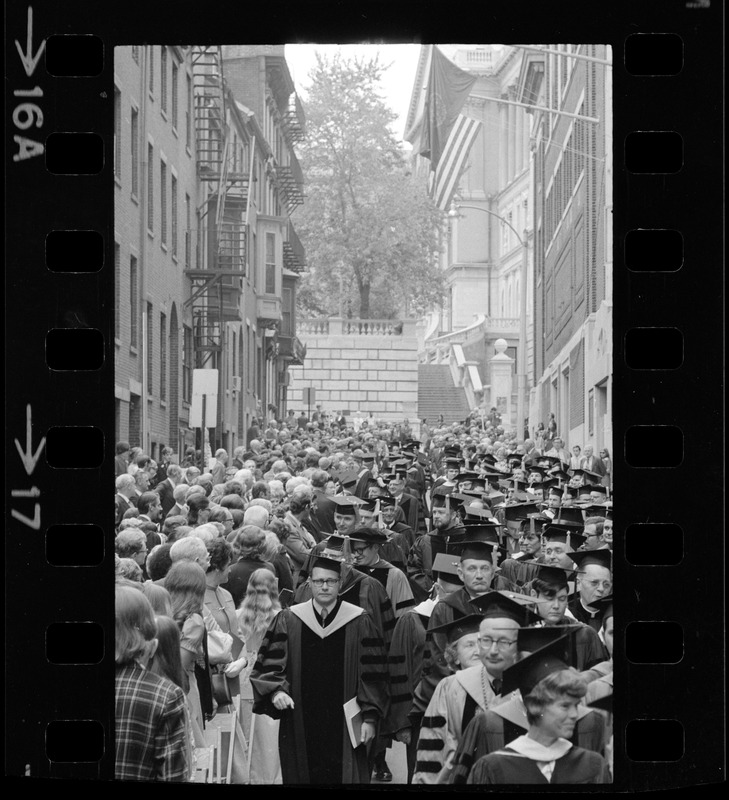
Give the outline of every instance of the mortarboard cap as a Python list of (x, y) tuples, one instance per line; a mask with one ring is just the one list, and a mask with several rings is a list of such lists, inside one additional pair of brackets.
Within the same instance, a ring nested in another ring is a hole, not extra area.
[[(518, 632), (518, 650), (523, 652), (534, 653), (547, 645), (563, 638), (570, 628), (580, 626), (557, 626), (550, 626), (530, 627), (520, 628)], [(565, 656), (567, 656), (568, 649), (565, 641), (564, 646)]]
[(368, 544), (381, 544), (387, 541), (388, 537), (385, 533), (374, 528), (368, 527), (360, 527), (355, 530), (349, 535), (350, 541), (355, 541), (364, 542)]
[(581, 528), (584, 524), (584, 517), (582, 508), (571, 506), (563, 506), (556, 510), (556, 514), (553, 521), (557, 524), (572, 524)]
[[(516, 621), (519, 625), (524, 627), (539, 621), (539, 617), (529, 610), (526, 604), (508, 594), (514, 594), (494, 590), (470, 600), (483, 614), (483, 618), (497, 618), (504, 617)], [(532, 604), (534, 599), (529, 599)]]
[(444, 462), (447, 468), (454, 469), (460, 467), (460, 459), (456, 457), (447, 457)]
[(550, 476), (564, 482), (568, 481), (570, 479), (570, 475), (562, 468), (550, 471)]
[(457, 496), (451, 499), (451, 495), (453, 495), (452, 487), (445, 487), (439, 486), (432, 492), (431, 501), (431, 506), (434, 508), (439, 508), (448, 506), (452, 509), (457, 508), (460, 503), (460, 496)]
[(396, 499), (393, 495), (385, 494), (379, 497), (380, 504), (381, 508), (387, 507), (391, 507), (396, 505)]
[[(436, 555), (432, 564), (432, 569), (434, 573), (443, 573), (450, 582), (454, 582), (462, 583), (457, 573), (457, 569), (460, 563), (459, 555), (442, 552)], [(454, 576), (457, 580), (451, 580)]]
[(311, 567), (310, 575), (316, 567), (325, 569), (341, 574), (341, 569), (342, 561), (339, 559), (327, 557), (328, 556), (319, 555), (314, 560)]
[(465, 635), (478, 632), (480, 624), (483, 618), (480, 614), (471, 614), (428, 629), (427, 634), (439, 633), (445, 635), (448, 644), (452, 644)]
[(504, 515), (507, 522), (527, 519), (529, 514), (538, 513), (538, 507), (536, 503), (529, 503), (523, 502), (519, 503), (507, 504), (504, 508)]
[(574, 575), (574, 571), (569, 569), (548, 565), (538, 565), (536, 578), (554, 586), (568, 586), (568, 581), (572, 579)]
[(591, 504), (580, 503), (576, 507), (584, 514), (584, 518), (597, 516), (598, 517), (608, 518), (607, 512), (612, 510), (604, 505), (591, 503)]
[(355, 516), (357, 512), (358, 507), (362, 504), (362, 500), (352, 495), (335, 495), (330, 498), (336, 504), (336, 512), (345, 516)]
[(479, 473), (470, 470), (466, 470), (460, 472), (456, 477), (456, 482), (469, 481), (473, 481), (479, 479)]
[(562, 465), (562, 460), (558, 457), (544, 454), (540, 456), (536, 459), (536, 463), (540, 466), (547, 467), (545, 468), (549, 469)]
[[(561, 635), (531, 653), (504, 671), (501, 694), (505, 695), (519, 688), (523, 698), (529, 694), (539, 682), (549, 675), (560, 670), (569, 669), (569, 640), (580, 626), (570, 626), (570, 631), (560, 626), (554, 626)], [(521, 641), (518, 646), (521, 650)]]
[(543, 532), (543, 537), (546, 542), (561, 542), (575, 549), (585, 543), (586, 537), (578, 532), (581, 528), (578, 529), (572, 526), (549, 524)]
[(613, 713), (613, 694), (612, 692), (597, 698), (586, 704), (587, 708), (598, 709), (609, 713)]
[(581, 476), (584, 481), (593, 482), (598, 482), (602, 477), (598, 474), (588, 470), (580, 468), (572, 470), (572, 477)]
[(612, 551), (608, 549), (598, 549), (594, 550), (587, 550), (572, 552), (566, 554), (577, 564), (577, 571), (584, 571), (585, 567), (591, 564), (595, 564), (605, 567), (612, 572)]
[(608, 618), (614, 616), (614, 599), (612, 593), (611, 595), (603, 597), (590, 603), (591, 607), (596, 608), (601, 612), (601, 617), (603, 621)]

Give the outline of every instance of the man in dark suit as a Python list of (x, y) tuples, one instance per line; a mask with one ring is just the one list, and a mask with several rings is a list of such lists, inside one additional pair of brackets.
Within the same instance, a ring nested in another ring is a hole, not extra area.
[(121, 441), (116, 444), (115, 451), (115, 478), (127, 472), (127, 468), (129, 463), (130, 447), (129, 443), (125, 441)]
[(311, 474), (311, 481), (314, 494), (309, 516), (313, 529), (313, 535), (319, 542), (337, 529), (334, 518), (336, 504), (326, 492), (325, 488), (331, 477), (326, 471), (317, 469)]
[(598, 457), (593, 455), (593, 450), (592, 446), (586, 446), (580, 464), (580, 468), (595, 473), (601, 477), (605, 475), (605, 466), (602, 460)]
[(166, 471), (166, 478), (155, 486), (155, 491), (159, 494), (162, 511), (162, 518), (164, 519), (175, 505), (174, 492), (174, 488), (182, 482), (183, 476), (182, 470), (180, 466), (176, 464), (169, 464)]
[[(389, 477), (388, 489), (391, 495), (395, 498), (396, 506), (401, 507), (405, 516), (405, 521), (408, 526), (415, 531), (418, 531), (419, 515), (419, 499), (406, 491), (405, 486), (408, 475), (407, 467), (403, 465), (397, 465), (392, 470)], [(387, 481), (388, 477), (383, 478)]]
[(116, 492), (115, 499), (115, 526), (118, 528), (127, 510), (134, 506), (130, 498), (136, 494), (135, 488), (136, 486), (134, 477), (125, 472), (117, 477), (115, 483)]
[(357, 481), (353, 490), (353, 494), (362, 499), (367, 499), (367, 490), (370, 482), (373, 478), (371, 468), (374, 463), (375, 458), (373, 453), (366, 453), (357, 447), (352, 453), (352, 457), (355, 462), (357, 470)]

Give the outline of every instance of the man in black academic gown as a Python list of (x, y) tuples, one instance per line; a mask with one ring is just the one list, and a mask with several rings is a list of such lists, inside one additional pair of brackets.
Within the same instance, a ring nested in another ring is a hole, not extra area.
[(602, 610), (600, 604), (602, 598), (612, 595), (612, 553), (608, 548), (568, 553), (569, 557), (575, 562), (577, 571), (576, 578), (576, 591), (575, 596), (568, 605), (570, 613), (579, 621), (592, 627), (595, 631), (599, 631), (602, 623)]
[[(378, 723), (387, 711), (387, 658), (383, 642), (368, 614), (361, 609), (339, 598), (340, 562), (320, 557), (315, 563), (309, 579), (312, 599), (279, 612), (263, 640), (251, 677), (254, 699), (253, 713), (263, 713), (280, 720), (279, 749), (283, 784), (353, 784), (371, 782), (366, 746), (374, 739)], [(344, 705), (355, 699), (361, 713), (361, 725), (353, 747), (345, 716)]]

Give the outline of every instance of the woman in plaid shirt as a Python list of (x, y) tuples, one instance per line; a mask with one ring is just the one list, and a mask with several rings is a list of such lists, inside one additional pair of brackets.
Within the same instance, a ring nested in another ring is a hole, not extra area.
[(115, 689), (115, 778), (121, 780), (166, 781), (186, 781), (188, 776), (187, 737), (185, 722), (185, 698), (182, 689), (164, 677), (149, 670), (148, 665), (157, 647), (157, 628), (153, 610), (145, 595), (133, 586), (117, 585), (115, 592), (115, 660), (116, 666)]

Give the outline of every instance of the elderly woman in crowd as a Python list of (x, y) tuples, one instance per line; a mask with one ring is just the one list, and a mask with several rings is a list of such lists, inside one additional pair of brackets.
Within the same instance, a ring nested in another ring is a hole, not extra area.
[(264, 561), (263, 556), (266, 540), (266, 533), (264, 529), (256, 525), (245, 524), (240, 530), (233, 543), (234, 550), (238, 555), (238, 561), (231, 567), (227, 582), (221, 585), (232, 594), (234, 604), (238, 607), (245, 594), (250, 575), (256, 570), (262, 567), (267, 568), (275, 575), (275, 568), (270, 562)]
[(141, 567), (133, 558), (121, 558), (119, 564), (119, 574), (128, 580), (138, 582), (141, 584), (144, 580), (143, 572)]
[(158, 646), (157, 634), (158, 630), (153, 610), (147, 598), (137, 589), (120, 585), (115, 590), (115, 776), (116, 780), (157, 781), (185, 781), (189, 778), (188, 743), (185, 712), (185, 698), (183, 690), (167, 678), (157, 674), (148, 668)]

